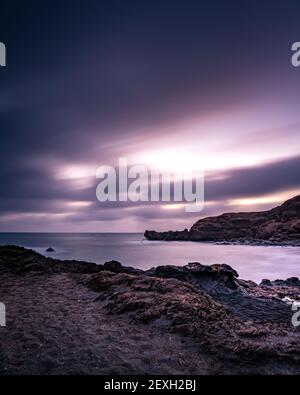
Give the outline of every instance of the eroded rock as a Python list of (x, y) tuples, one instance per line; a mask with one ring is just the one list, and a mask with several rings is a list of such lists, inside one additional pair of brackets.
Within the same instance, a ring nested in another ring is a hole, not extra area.
[(296, 196), (279, 206), (267, 211), (256, 212), (227, 213), (217, 216), (204, 218), (199, 220), (192, 226), (190, 230), (161, 232), (151, 231), (145, 231), (144, 236), (150, 240), (164, 240), (168, 241), (177, 240), (204, 241), (212, 241), (220, 243), (266, 244), (285, 245), (300, 245), (300, 196)]
[[(191, 341), (207, 364), (210, 373), (253, 374), (300, 373), (300, 331), (291, 324), (292, 313), (290, 304), (294, 300), (300, 300), (300, 286), (298, 278), (290, 278), (286, 280), (264, 281), (259, 285), (251, 281), (239, 279), (236, 271), (227, 265), (213, 265), (209, 266), (194, 262), (182, 267), (170, 266), (161, 266), (144, 272), (133, 268), (123, 267), (120, 262), (112, 261), (102, 265), (76, 261), (61, 261), (45, 257), (31, 250), (13, 246), (0, 247), (0, 278), (13, 284), (18, 278), (18, 287), (33, 287), (29, 292), (24, 289), (24, 294), (33, 295), (34, 286), (44, 284), (47, 279), (60, 279), (52, 282), (62, 288), (58, 290), (61, 299), (64, 294), (64, 284), (68, 284), (68, 278), (72, 280), (72, 289), (77, 284), (90, 293), (95, 293), (89, 303), (95, 303), (113, 323), (117, 319), (128, 325), (128, 331), (134, 331), (137, 324), (143, 326), (143, 331), (148, 334), (145, 339), (151, 343), (151, 334), (153, 330), (158, 330), (165, 335), (172, 334), (179, 336), (186, 341)], [(67, 311), (71, 304), (69, 296), (62, 304)], [(39, 333), (43, 338), (48, 339), (50, 328), (44, 333)], [(78, 303), (76, 298), (71, 303)], [(89, 309), (88, 303), (85, 308)]]

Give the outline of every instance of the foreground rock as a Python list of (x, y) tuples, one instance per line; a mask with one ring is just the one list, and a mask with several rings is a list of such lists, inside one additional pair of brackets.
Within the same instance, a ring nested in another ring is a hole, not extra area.
[(150, 240), (164, 240), (169, 241), (174, 240), (207, 241), (239, 243), (270, 244), (300, 245), (300, 196), (297, 196), (287, 201), (280, 206), (267, 211), (257, 212), (226, 213), (219, 216), (201, 219), (194, 224), (190, 230), (161, 232), (149, 231), (145, 231), (145, 237)]
[(62, 261), (46, 258), (30, 250), (12, 246), (0, 247), (0, 301), (6, 303), (8, 315), (6, 328), (1, 328), (0, 345), (0, 373), (7, 374), (35, 373), (130, 374), (190, 374), (300, 374), (300, 329), (295, 328), (291, 322), (292, 315), (291, 302), (300, 299), (300, 281), (296, 278), (272, 281), (264, 280), (261, 285), (239, 279), (236, 271), (227, 265), (206, 266), (196, 262), (182, 267), (162, 266), (143, 272), (132, 268), (125, 268), (118, 262), (112, 261), (102, 265), (73, 261)]
[(127, 273), (140, 273), (141, 271), (137, 269), (129, 267), (123, 267), (119, 262), (115, 261), (106, 262), (104, 265), (96, 265), (98, 264), (83, 261), (73, 260), (64, 260), (64, 261), (44, 256), (32, 250), (21, 247), (10, 245), (5, 246), (0, 246), (0, 272), (9, 272), (18, 275), (18, 274), (22, 275), (27, 272), (34, 273), (63, 273), (86, 274), (100, 272), (104, 270), (119, 271), (121, 270)]

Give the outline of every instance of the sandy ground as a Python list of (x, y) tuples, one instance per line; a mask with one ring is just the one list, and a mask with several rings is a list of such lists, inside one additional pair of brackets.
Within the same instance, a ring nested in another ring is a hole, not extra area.
[(161, 328), (133, 322), (125, 316), (110, 316), (104, 310), (100, 301), (95, 302), (98, 294), (88, 289), (83, 283), (87, 280), (89, 275), (64, 273), (48, 275), (44, 274), (27, 273), (17, 276), (6, 274), (1, 275), (0, 301), (6, 303), (7, 315), (7, 327), (0, 327), (0, 374), (177, 374), (205, 374), (209, 369), (207, 357), (204, 359), (197, 345), (192, 341), (169, 333)]

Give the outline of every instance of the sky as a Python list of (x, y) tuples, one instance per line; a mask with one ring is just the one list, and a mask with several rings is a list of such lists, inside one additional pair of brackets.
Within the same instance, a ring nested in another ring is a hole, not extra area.
[[(189, 228), (199, 218), (228, 212), (266, 210), (300, 193), (300, 69), (291, 65), (291, 45), (300, 39), (300, 1), (266, 1), (122, 0), (86, 1), (70, 0), (16, 1), (1, 1), (0, 12), (0, 41), (6, 45), (7, 67), (0, 67), (0, 232), (142, 232), (146, 229), (164, 230)], [(205, 205), (201, 213), (187, 213), (181, 205), (158, 202), (99, 202), (96, 197), (96, 169), (102, 165), (117, 165), (120, 157), (128, 158), (129, 162), (178, 170), (192, 158), (201, 161), (205, 175)]]

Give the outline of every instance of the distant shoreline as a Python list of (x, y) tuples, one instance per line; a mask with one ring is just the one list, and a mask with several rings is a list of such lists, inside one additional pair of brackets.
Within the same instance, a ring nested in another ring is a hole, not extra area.
[(200, 241), (204, 242), (208, 241), (233, 244), (262, 245), (269, 245), (300, 246), (300, 196), (296, 196), (279, 206), (266, 211), (250, 212), (241, 212), (225, 213), (221, 215), (199, 219), (189, 230), (187, 228), (182, 231), (174, 231), (158, 232), (154, 230), (146, 230), (144, 235), (148, 240), (185, 241)]
[(300, 247), (300, 241), (290, 241), (274, 242), (267, 240), (222, 240), (218, 241), (210, 240), (198, 240), (173, 238), (149, 238), (145, 237), (146, 240), (151, 241), (174, 242), (174, 241), (181, 242), (206, 243), (205, 244), (223, 245), (254, 246), (263, 246), (270, 247), (268, 246), (289, 247)]

